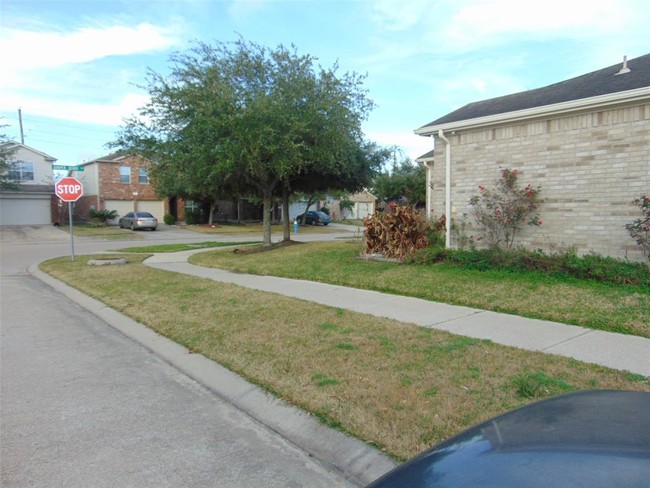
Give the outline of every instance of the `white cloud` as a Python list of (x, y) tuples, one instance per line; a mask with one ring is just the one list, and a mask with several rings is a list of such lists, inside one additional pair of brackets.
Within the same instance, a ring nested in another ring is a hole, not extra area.
[(430, 151), (433, 149), (433, 142), (431, 138), (415, 135), (413, 131), (415, 127), (411, 130), (407, 130), (402, 132), (383, 132), (369, 131), (365, 134), (368, 139), (377, 143), (382, 146), (388, 147), (395, 146), (401, 148), (406, 156), (413, 160)]
[(134, 115), (139, 107), (144, 106), (149, 99), (146, 95), (135, 93), (125, 93), (114, 104), (103, 104), (72, 101), (68, 99), (44, 98), (36, 96), (11, 96), (7, 98), (3, 97), (0, 110), (7, 111), (14, 111), (18, 106), (22, 108), (24, 112), (34, 116), (40, 116), (78, 122), (109, 126), (118, 126), (122, 124), (124, 118)]
[(430, 0), (411, 0), (407, 1), (383, 0), (374, 0), (372, 3), (372, 19), (381, 27), (390, 31), (402, 31), (407, 30), (424, 21), (432, 18), (432, 14), (435, 8)]
[(446, 43), (457, 45), (471, 44), (475, 46), (494, 43), (506, 36), (513, 34), (529, 39), (566, 37), (571, 38), (595, 37), (604, 34), (610, 35), (622, 29), (634, 19), (635, 11), (626, 1), (613, 2), (609, 0), (570, 1), (564, 0), (547, 0), (543, 2), (523, 2), (519, 0), (496, 0), (482, 1), (459, 3), (459, 8), (449, 21), (443, 31), (443, 37)]
[(68, 32), (40, 32), (16, 29), (3, 29), (4, 33), (0, 39), (1, 62), (4, 70), (30, 70), (56, 67), (93, 61), (110, 56), (129, 55), (166, 49), (177, 42), (172, 32), (166, 29), (146, 23), (141, 23), (133, 27), (116, 25), (103, 28), (87, 27)]

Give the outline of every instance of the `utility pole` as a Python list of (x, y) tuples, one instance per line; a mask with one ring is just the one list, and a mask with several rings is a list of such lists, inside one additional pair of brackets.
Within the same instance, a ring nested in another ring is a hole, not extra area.
[(24, 136), (22, 119), (22, 115), (21, 108), (19, 108), (18, 111), (19, 122), (21, 139), (21, 144), (25, 145), (24, 144)]

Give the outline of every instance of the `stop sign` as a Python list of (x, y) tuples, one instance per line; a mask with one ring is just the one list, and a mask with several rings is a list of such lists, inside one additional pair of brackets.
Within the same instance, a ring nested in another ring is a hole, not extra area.
[(63, 202), (76, 202), (83, 194), (82, 184), (75, 178), (71, 177), (62, 177), (55, 185), (55, 193)]

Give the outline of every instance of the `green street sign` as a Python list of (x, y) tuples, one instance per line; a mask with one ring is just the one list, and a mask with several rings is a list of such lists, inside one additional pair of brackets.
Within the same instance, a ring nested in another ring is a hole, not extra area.
[(74, 171), (83, 172), (84, 170), (84, 166), (78, 166), (58, 165), (52, 165), (52, 169), (55, 170), (59, 170)]

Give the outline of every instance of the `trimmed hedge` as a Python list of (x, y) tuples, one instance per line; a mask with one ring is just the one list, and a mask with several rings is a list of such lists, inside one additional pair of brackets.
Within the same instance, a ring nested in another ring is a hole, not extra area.
[(465, 250), (445, 249), (441, 247), (428, 247), (411, 255), (407, 262), (422, 264), (446, 263), (464, 268), (484, 271), (493, 269), (505, 271), (541, 273), (549, 276), (568, 277), (583, 280), (593, 280), (598, 282), (627, 285), (641, 285), (650, 286), (650, 268), (644, 263), (623, 261), (619, 259), (592, 254), (578, 256), (575, 251), (547, 254), (541, 251), (530, 251), (523, 249), (508, 251), (499, 249)]

